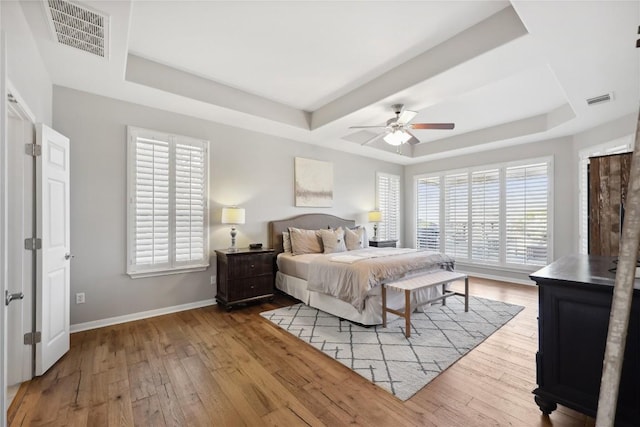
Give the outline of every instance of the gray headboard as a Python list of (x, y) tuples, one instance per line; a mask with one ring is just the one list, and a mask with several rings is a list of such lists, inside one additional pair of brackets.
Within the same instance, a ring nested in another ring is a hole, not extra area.
[(283, 241), (282, 232), (287, 231), (289, 227), (314, 230), (329, 228), (346, 227), (355, 227), (355, 220), (349, 220), (326, 214), (304, 214), (287, 219), (269, 222), (269, 246), (274, 249), (276, 254), (283, 252)]

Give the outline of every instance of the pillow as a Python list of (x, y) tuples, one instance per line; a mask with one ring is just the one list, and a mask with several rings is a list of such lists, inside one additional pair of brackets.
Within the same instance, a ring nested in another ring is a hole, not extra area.
[(290, 234), (288, 231), (283, 231), (283, 246), (284, 252), (289, 253), (293, 252), (292, 251), (291, 241)]
[(352, 229), (345, 229), (345, 241), (347, 250), (354, 250), (363, 248), (368, 247), (368, 242), (366, 234), (366, 230), (363, 226), (359, 226)]
[(341, 228), (334, 230), (330, 229), (326, 229), (320, 230), (320, 236), (321, 236), (325, 254), (340, 252), (346, 251), (345, 240), (345, 231)]
[(293, 255), (297, 255), (309, 253), (322, 253), (322, 241), (319, 236), (319, 232), (315, 230), (308, 230), (291, 227), (289, 229), (292, 251)]

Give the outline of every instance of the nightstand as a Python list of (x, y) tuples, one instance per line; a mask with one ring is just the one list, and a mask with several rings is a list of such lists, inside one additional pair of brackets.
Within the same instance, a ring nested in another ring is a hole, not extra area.
[(243, 248), (235, 251), (223, 250), (216, 250), (217, 262), (217, 290), (216, 301), (230, 310), (233, 305), (263, 299), (272, 299), (274, 295), (274, 276), (273, 249), (253, 249)]
[(374, 247), (396, 247), (397, 241), (397, 239), (391, 240), (381, 240), (375, 239), (377, 240), (369, 240), (369, 246)]

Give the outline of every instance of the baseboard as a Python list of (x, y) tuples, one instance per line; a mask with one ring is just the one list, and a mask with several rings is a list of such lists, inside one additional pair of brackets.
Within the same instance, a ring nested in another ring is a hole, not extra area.
[(475, 277), (505, 282), (520, 284), (530, 286), (534, 286), (536, 285), (534, 281), (528, 280), (519, 279), (511, 277), (504, 277), (499, 275), (491, 274), (486, 274), (473, 271), (466, 271), (462, 268), (456, 268), (455, 271), (465, 273), (472, 277)]
[(217, 304), (214, 298), (200, 301), (157, 309), (134, 313), (126, 315), (114, 317), (88, 322), (70, 325), (70, 331), (71, 333), (89, 330), (123, 323), (157, 316), (208, 306)]

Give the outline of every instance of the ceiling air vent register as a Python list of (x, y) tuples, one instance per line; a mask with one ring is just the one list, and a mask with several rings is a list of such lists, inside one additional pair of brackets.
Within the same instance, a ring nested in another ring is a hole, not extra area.
[(613, 97), (612, 94), (608, 93), (606, 94), (587, 99), (586, 101), (588, 105), (592, 105), (610, 101)]
[(52, 29), (58, 42), (65, 45), (96, 55), (103, 58), (108, 58), (108, 25), (109, 21), (107, 16), (103, 14), (89, 9), (76, 3), (72, 3), (64, 0), (46, 0), (47, 10), (50, 23)]

